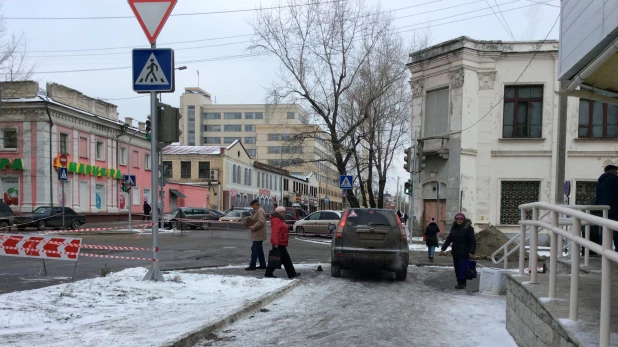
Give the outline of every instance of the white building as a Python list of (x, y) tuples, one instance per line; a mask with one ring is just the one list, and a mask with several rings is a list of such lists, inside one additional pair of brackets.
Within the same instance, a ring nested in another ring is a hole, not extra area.
[[(424, 145), (426, 167), (414, 179), (415, 216), (419, 227), (426, 225), (426, 221), (436, 216), (439, 205), (442, 222), (450, 226), (455, 214), (461, 211), (480, 229), (491, 223), (506, 233), (517, 232), (520, 215), (518, 204), (536, 201), (556, 202), (556, 185), (563, 186), (565, 182), (557, 182), (557, 121), (559, 109), (558, 56), (558, 41), (503, 42), (499, 41), (479, 41), (461, 37), (411, 54), (408, 67), (412, 74), (411, 81), (413, 92), (413, 130), (418, 131), (419, 143)], [(615, 106), (569, 97), (567, 110), (566, 171), (565, 176), (572, 184), (571, 203), (585, 203), (593, 196), (596, 182), (606, 164), (616, 162), (618, 146), (616, 117), (618, 111)], [(440, 205), (436, 203), (438, 190)]]

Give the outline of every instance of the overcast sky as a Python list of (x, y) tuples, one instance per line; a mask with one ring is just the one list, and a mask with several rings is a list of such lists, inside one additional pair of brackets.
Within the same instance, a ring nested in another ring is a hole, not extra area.
[[(27, 43), (30, 61), (36, 64), (34, 79), (41, 83), (56, 82), (78, 90), (89, 96), (105, 99), (119, 106), (120, 118), (129, 117), (143, 121), (149, 113), (148, 98), (139, 96), (131, 90), (131, 48), (146, 47), (148, 43), (126, 0), (3, 0), (3, 11), (8, 32), (23, 35)], [(252, 0), (180, 0), (158, 39), (158, 47), (174, 48), (177, 66), (186, 65), (187, 69), (176, 73), (176, 93), (163, 95), (163, 101), (177, 107), (183, 88), (198, 86), (197, 69), (200, 73), (199, 86), (214, 96), (217, 103), (265, 103), (265, 91), (274, 77), (278, 64), (272, 57), (233, 58), (238, 55), (247, 54), (249, 36), (231, 37), (252, 34), (252, 29), (246, 22), (255, 14), (250, 12), (173, 16), (177, 14), (253, 9), (261, 2)], [(462, 36), (485, 40), (511, 40), (511, 36), (491, 10), (488, 4), (498, 4), (503, 16), (516, 40), (542, 40), (547, 34), (559, 13), (560, 0), (366, 0), (369, 5), (380, 4), (385, 11), (416, 5), (421, 6), (395, 11), (396, 26), (406, 31), (403, 35), (413, 35), (412, 29), (421, 29), (431, 26), (431, 45)], [(77, 20), (57, 19), (42, 20), (41, 17), (111, 17), (126, 16), (131, 18), (109, 19), (81, 19)], [(398, 174), (404, 178), (403, 160), (397, 157)], [(205, 59), (220, 58), (220, 60), (195, 63), (182, 62)], [(101, 69), (116, 68), (112, 70), (84, 72), (70, 72), (76, 70)], [(558, 24), (548, 38), (558, 39)], [(266, 7), (274, 3), (269, 0), (263, 0), (262, 5)], [(17, 19), (25, 17), (37, 19)]]

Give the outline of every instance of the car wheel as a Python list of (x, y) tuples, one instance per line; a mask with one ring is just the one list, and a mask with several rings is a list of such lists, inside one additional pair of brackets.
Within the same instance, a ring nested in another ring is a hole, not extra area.
[(296, 232), (299, 233), (304, 233), (305, 231), (304, 232), (304, 227), (300, 226), (299, 225), (296, 229)]
[(0, 230), (10, 231), (9, 225), (8, 222), (4, 221), (0, 221)]
[(202, 230), (208, 230), (210, 227), (210, 223), (202, 223), (200, 227), (201, 227)]
[(341, 275), (341, 267), (336, 265), (331, 265), (331, 277), (340, 277)]
[(395, 272), (396, 278), (396, 280), (401, 281), (405, 281), (407, 277), (407, 267), (406, 267), (401, 270)]
[(72, 221), (71, 225), (71, 229), (74, 230), (75, 230), (79, 229), (80, 225), (81, 225), (79, 221), (77, 220), (73, 220), (75, 221)]
[(43, 220), (42, 220), (37, 223), (37, 229), (41, 231), (45, 230), (46, 228), (46, 222)]

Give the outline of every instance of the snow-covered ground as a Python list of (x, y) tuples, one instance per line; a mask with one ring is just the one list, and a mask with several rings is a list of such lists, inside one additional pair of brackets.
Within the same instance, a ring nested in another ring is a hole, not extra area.
[(180, 271), (173, 271), (163, 274), (167, 282), (145, 282), (141, 280), (148, 271), (144, 268), (132, 268), (103, 277), (32, 290), (0, 295), (0, 346), (88, 346), (92, 347), (153, 346), (172, 341), (186, 333), (230, 314), (249, 302), (289, 284), (290, 280), (198, 274)]

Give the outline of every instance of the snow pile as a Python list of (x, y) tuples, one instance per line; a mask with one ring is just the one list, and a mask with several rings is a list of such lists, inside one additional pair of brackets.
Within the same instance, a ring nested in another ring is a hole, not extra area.
[(197, 274), (178, 271), (173, 271), (163, 274), (167, 282), (153, 282), (141, 281), (148, 269), (132, 268), (108, 276), (38, 289), (0, 295), (0, 346), (103, 346), (154, 346), (173, 341), (184, 334), (223, 317), (239, 309), (245, 304), (289, 284), (289, 280)]

